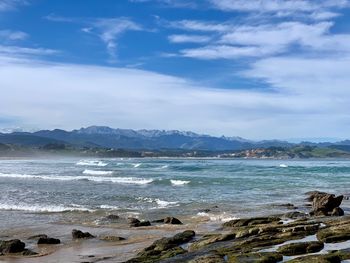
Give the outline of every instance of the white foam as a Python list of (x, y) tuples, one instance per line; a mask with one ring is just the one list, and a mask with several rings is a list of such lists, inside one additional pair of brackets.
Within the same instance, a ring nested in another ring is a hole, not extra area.
[(137, 200), (142, 201), (148, 202), (149, 203), (153, 203), (157, 204), (157, 207), (155, 208), (165, 208), (169, 207), (178, 206), (178, 202), (172, 201), (167, 201), (161, 200), (157, 198), (142, 197), (138, 197)]
[(14, 210), (18, 211), (37, 212), (52, 212), (50, 213), (57, 212), (78, 211), (86, 211), (90, 212), (94, 211), (94, 210), (82, 207), (57, 205), (57, 206), (54, 205), (50, 206), (30, 205), (29, 204), (25, 205), (4, 204), (0, 204), (0, 210), (9, 210), (7, 211)]
[(240, 219), (236, 217), (226, 213), (226, 212), (221, 213), (223, 214), (214, 214), (202, 212), (200, 212), (196, 214), (198, 215), (197, 216), (204, 217), (208, 218), (211, 221), (227, 222), (233, 220), (238, 219)]
[(86, 180), (90, 181), (99, 182), (108, 182), (124, 184), (132, 184), (143, 185), (148, 184), (153, 182), (153, 179), (138, 178), (130, 177), (108, 177), (86, 176), (65, 176), (49, 175), (51, 176), (45, 175), (38, 175), (16, 174), (6, 174), (0, 173), (0, 177), (16, 178), (23, 179), (37, 179), (48, 180), (69, 181)]
[(178, 202), (166, 201), (158, 199), (155, 200), (155, 201), (157, 204), (159, 208), (164, 208), (168, 207), (177, 206), (178, 204)]
[(115, 210), (119, 209), (120, 208), (116, 206), (106, 205), (100, 205), (101, 210), (102, 209)]
[(287, 168), (289, 166), (285, 164), (280, 164), (279, 167), (283, 168)]
[(109, 175), (113, 174), (113, 171), (103, 171), (91, 170), (87, 169), (83, 171), (83, 174), (98, 175)]
[(135, 164), (133, 165), (135, 169), (136, 168), (137, 168), (141, 166), (143, 164), (140, 163)]
[(101, 161), (93, 160), (82, 160), (78, 162), (77, 161), (76, 165), (83, 166), (96, 166), (103, 167), (108, 165), (109, 164)]
[(171, 184), (177, 186), (185, 185), (190, 183), (190, 181), (176, 180), (170, 180)]

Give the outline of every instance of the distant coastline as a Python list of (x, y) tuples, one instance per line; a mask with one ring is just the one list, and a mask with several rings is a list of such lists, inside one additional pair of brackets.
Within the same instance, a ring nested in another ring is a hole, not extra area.
[(311, 142), (292, 143), (287, 141), (275, 140), (252, 141), (239, 137), (216, 137), (188, 132), (179, 131), (115, 129), (103, 126), (92, 126), (71, 131), (59, 130), (43, 130), (35, 132), (22, 132), (0, 133), (0, 157), (26, 157), (56, 155), (89, 157), (139, 157), (195, 157), (260, 159), (299, 159), (322, 158), (350, 158), (350, 141), (330, 142), (315, 143)]

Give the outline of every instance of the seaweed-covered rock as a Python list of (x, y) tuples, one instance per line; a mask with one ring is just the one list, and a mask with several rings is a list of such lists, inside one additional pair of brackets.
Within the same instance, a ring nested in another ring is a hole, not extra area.
[(305, 218), (308, 216), (307, 214), (299, 212), (300, 211), (293, 211), (291, 212), (290, 212), (283, 214), (282, 218), (290, 219), (294, 219)]
[(224, 258), (218, 255), (213, 254), (209, 254), (209, 255), (200, 256), (193, 259), (187, 262), (190, 263), (223, 263), (225, 262)]
[(324, 248), (324, 244), (321, 242), (315, 241), (311, 241), (313, 242), (304, 242), (287, 244), (282, 246), (278, 248), (278, 252), (286, 256), (291, 256), (304, 254), (318, 252)]
[(228, 262), (233, 263), (275, 263), (279, 262), (283, 260), (283, 256), (280, 254), (276, 252), (261, 252), (259, 253), (249, 253), (233, 255), (229, 255), (228, 258)]
[(337, 255), (325, 254), (327, 255), (313, 255), (301, 257), (299, 257), (285, 262), (292, 263), (341, 263), (341, 257), (340, 257)]
[(4, 241), (0, 241), (0, 253), (6, 254), (9, 253), (16, 253), (23, 252), (25, 249), (25, 243), (21, 241), (18, 239), (14, 239), (12, 240)]
[(187, 230), (177, 234), (172, 237), (167, 238), (163, 238), (155, 241), (152, 245), (146, 248), (139, 253), (137, 257), (126, 262), (128, 263), (152, 263), (160, 261), (160, 260), (169, 258), (187, 252), (182, 248), (178, 246), (182, 244), (188, 242), (195, 236), (195, 232), (191, 230)]
[(117, 236), (105, 235), (107, 236), (100, 236), (99, 238), (100, 240), (113, 242), (125, 240), (125, 238)]
[(317, 239), (325, 243), (332, 243), (343, 242), (349, 240), (350, 240), (350, 225), (346, 224), (347, 225), (343, 225), (331, 227), (319, 230), (317, 234)]
[(212, 244), (218, 242), (227, 241), (235, 239), (235, 236), (237, 236), (233, 233), (229, 233), (231, 234), (214, 234), (205, 236), (202, 238), (192, 243), (190, 247), (189, 246), (189, 251), (197, 250), (210, 244)]
[(96, 236), (94, 236), (88, 232), (83, 232), (79, 230), (73, 229), (72, 231), (72, 235), (73, 239), (86, 239), (93, 238)]
[(188, 242), (195, 236), (195, 232), (191, 230), (187, 230), (185, 231), (177, 234), (172, 237), (168, 238), (164, 238), (157, 240), (149, 247), (145, 249), (146, 251), (150, 250), (163, 251), (177, 246), (184, 243)]
[(229, 221), (223, 224), (223, 227), (229, 228), (230, 227), (239, 227), (246, 226), (261, 225), (265, 224), (278, 223), (281, 219), (277, 217), (254, 217), (256, 218), (237, 219)]

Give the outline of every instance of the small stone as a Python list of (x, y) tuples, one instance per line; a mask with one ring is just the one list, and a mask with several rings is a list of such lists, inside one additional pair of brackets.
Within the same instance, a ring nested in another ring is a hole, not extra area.
[(79, 230), (73, 229), (72, 231), (72, 235), (73, 239), (82, 239), (93, 238), (96, 236), (94, 236), (88, 232), (83, 232)]
[(125, 238), (117, 236), (101, 236), (99, 239), (104, 241), (108, 241), (113, 242), (125, 240)]
[(180, 220), (174, 217), (167, 217), (164, 219), (164, 223), (167, 224), (175, 224), (179, 225), (183, 224)]
[(55, 238), (41, 237), (40, 239), (39, 237), (37, 244), (59, 244), (61, 243), (60, 240)]

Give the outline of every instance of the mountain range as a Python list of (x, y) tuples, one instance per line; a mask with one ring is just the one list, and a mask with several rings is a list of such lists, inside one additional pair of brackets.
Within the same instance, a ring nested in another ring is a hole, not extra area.
[(199, 134), (193, 132), (173, 130), (168, 131), (162, 130), (143, 130), (121, 129), (115, 129), (104, 126), (90, 126), (90, 127), (67, 131), (59, 129), (49, 130), (42, 130), (34, 132), (22, 132), (0, 133), (0, 143), (5, 144), (34, 147), (42, 147), (49, 144), (59, 144), (70, 145), (76, 147), (90, 147), (119, 149), (138, 150), (180, 149), (185, 150), (227, 151), (233, 151), (257, 148), (280, 147), (292, 147), (298, 145), (303, 145), (323, 147), (333, 147), (342, 150), (350, 150), (350, 141), (344, 141), (336, 143), (325, 142), (321, 143), (303, 142), (298, 144), (285, 141), (275, 140), (252, 141), (239, 137), (217, 137)]

